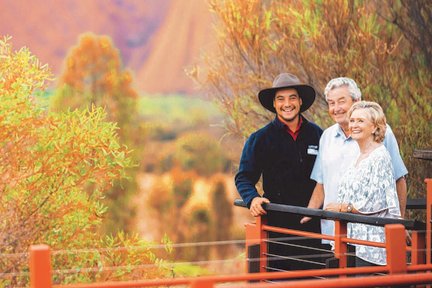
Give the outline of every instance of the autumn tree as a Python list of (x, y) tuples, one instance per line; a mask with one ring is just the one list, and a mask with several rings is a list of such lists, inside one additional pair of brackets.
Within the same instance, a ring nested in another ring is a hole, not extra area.
[[(131, 148), (133, 152), (131, 156), (135, 163), (140, 163), (142, 152), (142, 132), (137, 107), (137, 94), (132, 86), (132, 75), (130, 71), (123, 69), (120, 54), (108, 36), (98, 36), (87, 32), (80, 37), (78, 45), (72, 48), (66, 58), (64, 70), (60, 78), (52, 105), (52, 111), (61, 111), (79, 109), (87, 109), (92, 106), (101, 107), (106, 111), (107, 120), (117, 123), (120, 142)], [(128, 170), (128, 180), (116, 183), (109, 193), (109, 201), (110, 211), (108, 215), (108, 231), (128, 229), (129, 220), (133, 214), (133, 208), (130, 204), (130, 197), (137, 191), (136, 178), (137, 167)]]
[[(91, 256), (87, 254), (67, 253), (53, 258), (54, 269), (75, 269), (81, 267), (98, 267), (102, 265), (112, 266), (118, 263), (126, 265), (153, 264), (156, 260), (155, 254), (140, 239), (120, 233), (111, 237), (100, 236), (102, 220), (107, 208), (101, 201), (114, 180), (125, 177), (125, 168), (132, 166), (129, 148), (119, 144), (116, 132), (116, 125), (105, 121), (106, 115), (101, 108), (95, 108), (58, 113), (48, 113), (39, 107), (35, 96), (36, 92), (44, 89), (47, 80), (51, 79), (51, 74), (47, 66), (42, 64), (25, 48), (14, 52), (9, 38), (3, 38), (0, 42), (0, 195), (1, 199), (0, 212), (1, 217), (0, 228), (0, 270), (3, 274), (0, 280), (0, 286), (5, 287), (27, 286), (28, 282), (28, 275), (20, 276), (21, 272), (28, 270), (27, 252), (31, 244), (38, 243), (48, 244), (55, 250), (63, 250), (83, 248), (106, 248), (118, 246), (127, 247), (133, 246), (142, 248), (141, 253), (136, 250), (129, 251), (125, 247), (121, 261), (111, 250)], [(155, 266), (149, 270), (133, 275), (127, 270), (104, 274), (92, 273), (85, 275), (54, 275), (55, 284), (78, 280), (87, 282), (102, 279), (123, 279), (124, 275), (128, 275), (132, 278), (146, 275), (153, 277), (164, 273)]]
[(364, 99), (375, 101), (381, 104), (401, 146), (401, 152), (409, 171), (409, 193), (413, 196), (424, 189), (423, 180), (430, 164), (416, 162), (411, 156), (414, 148), (426, 148), (431, 138), (432, 98), (431, 69), (428, 60), (430, 56), (430, 45), (418, 45), (420, 41), (430, 41), (431, 26), (430, 21), (431, 1), (347, 1), (343, 0), (319, 1), (275, 0), (271, 1), (253, 0), (249, 1), (227, 0), (211, 2), (210, 6), (217, 18), (216, 33), (218, 37), (218, 47), (214, 53), (204, 56), (205, 65), (191, 68), (189, 72), (218, 102), (227, 116), (226, 127), (228, 133), (244, 138), (274, 116), (261, 107), (256, 96), (258, 91), (271, 85), (273, 78), (281, 72), (289, 72), (298, 75), (300, 79), (313, 85), (319, 93), (314, 105), (304, 114), (326, 129), (332, 122), (327, 113), (327, 107), (322, 93), (329, 80), (336, 77), (345, 76), (355, 79), (362, 91)]

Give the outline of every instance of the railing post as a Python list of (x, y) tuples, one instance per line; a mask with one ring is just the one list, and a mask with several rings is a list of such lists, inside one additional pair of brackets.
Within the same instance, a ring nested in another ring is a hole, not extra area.
[(431, 235), (432, 205), (432, 180), (431, 178), (427, 178), (425, 179), (427, 192), (426, 193), (426, 232), (427, 230), (426, 239), (426, 264), (430, 264), (431, 262), (431, 247), (432, 243), (431, 239), (432, 235)]
[(412, 265), (421, 264), (425, 264), (426, 257), (425, 248), (425, 232), (423, 231), (419, 231), (413, 230), (411, 233), (412, 242), (411, 247), (411, 263)]
[(48, 245), (32, 245), (30, 248), (30, 258), (29, 262), (30, 272), (30, 278), (31, 288), (52, 288), (51, 272), (50, 249)]
[(266, 216), (256, 217), (256, 223), (249, 223), (245, 225), (246, 231), (246, 241), (247, 263), (247, 273), (253, 273), (266, 272), (265, 267), (267, 266), (265, 254), (267, 251), (267, 246), (264, 240), (266, 237), (266, 232), (262, 228), (262, 227), (266, 221)]
[(387, 257), (387, 266), (389, 270), (389, 274), (406, 273), (407, 269), (406, 254), (406, 235), (404, 226), (400, 224), (389, 224), (385, 226), (386, 247)]
[(339, 259), (339, 268), (346, 268), (347, 266), (347, 243), (341, 239), (347, 236), (347, 224), (345, 221), (335, 220), (335, 252), (335, 257)]

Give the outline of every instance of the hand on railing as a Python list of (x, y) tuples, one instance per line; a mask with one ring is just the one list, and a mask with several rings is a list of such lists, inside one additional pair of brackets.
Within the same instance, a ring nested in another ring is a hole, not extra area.
[(252, 201), (250, 207), (250, 211), (252, 216), (256, 217), (267, 214), (263, 207), (262, 206), (263, 203), (270, 203), (270, 202), (267, 198), (261, 197), (255, 197)]
[(301, 224), (304, 224), (310, 221), (312, 218), (310, 217), (304, 216), (306, 217), (303, 217), (300, 221)]

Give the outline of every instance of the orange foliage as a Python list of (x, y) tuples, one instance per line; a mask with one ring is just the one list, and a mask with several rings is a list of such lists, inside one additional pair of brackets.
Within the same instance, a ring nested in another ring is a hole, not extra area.
[[(86, 33), (81, 36), (77, 45), (71, 48), (65, 61), (66, 65), (58, 84), (51, 108), (55, 111), (65, 111), (69, 109), (87, 109), (94, 106), (103, 108), (106, 113), (108, 121), (116, 123), (118, 127), (117, 131), (121, 144), (126, 145), (132, 150), (131, 156), (135, 162), (139, 162), (142, 154), (142, 134), (137, 107), (137, 92), (132, 88), (133, 78), (131, 72), (123, 69), (120, 54), (108, 36), (102, 36)], [(128, 169), (128, 179), (122, 183), (118, 183), (108, 192), (107, 202), (110, 207), (109, 212), (109, 222), (105, 227), (110, 233), (119, 230), (128, 230), (131, 215), (134, 208), (128, 202), (129, 198), (136, 190), (135, 176), (136, 169)]]
[(132, 77), (131, 72), (123, 69), (119, 51), (113, 46), (112, 42), (108, 36), (99, 36), (89, 33), (81, 35), (78, 45), (71, 49), (66, 59), (66, 65), (58, 84), (58, 89), (54, 103), (53, 110), (60, 111), (70, 108), (72, 109), (90, 107), (93, 105), (104, 108), (108, 116), (109, 121), (117, 122), (120, 128), (119, 133), (122, 139), (129, 137), (130, 130), (135, 124), (137, 115), (136, 104), (137, 93), (132, 87)]
[[(36, 243), (46, 243), (56, 250), (89, 247), (99, 247), (120, 245), (129, 246), (144, 246), (143, 242), (133, 237), (125, 237), (121, 234), (111, 238), (103, 238), (98, 233), (106, 207), (100, 202), (113, 181), (125, 176), (125, 169), (131, 166), (128, 148), (119, 145), (115, 132), (115, 125), (104, 121), (105, 115), (101, 109), (94, 109), (62, 113), (48, 113), (37, 106), (31, 95), (37, 90), (44, 87), (45, 82), (50, 76), (48, 68), (39, 64), (38, 60), (26, 49), (14, 52), (8, 38), (0, 40), (0, 92), (0, 203), (0, 220), (0, 272), (11, 273), (0, 279), (0, 286), (7, 287), (25, 286), (29, 283), (27, 277), (15, 276), (13, 272), (20, 272), (27, 269), (28, 260), (26, 254), (30, 245)], [(53, 259), (54, 266), (59, 265), (63, 269), (76, 265), (84, 265), (97, 267), (99, 263), (109, 266), (115, 265), (115, 255), (100, 262), (96, 258), (85, 255), (67, 255)], [(145, 255), (129, 250), (123, 263), (131, 264), (142, 263), (152, 263), (157, 259), (146, 249)], [(93, 275), (81, 275), (55, 276), (55, 282), (71, 279), (80, 279), (84, 281), (97, 277)], [(117, 279), (128, 272), (121, 271), (109, 277)], [(145, 271), (140, 271), (140, 276), (147, 275)], [(155, 271), (160, 269), (153, 267)]]

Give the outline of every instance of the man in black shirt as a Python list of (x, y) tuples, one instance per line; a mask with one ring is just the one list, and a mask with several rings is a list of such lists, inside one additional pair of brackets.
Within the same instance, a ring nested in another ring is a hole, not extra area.
[[(288, 73), (282, 73), (276, 77), (271, 88), (261, 90), (258, 95), (261, 104), (270, 111), (276, 114), (274, 120), (251, 135), (245, 144), (242, 154), (238, 172), (235, 177), (235, 184), (240, 195), (249, 208), (251, 213), (255, 217), (267, 214), (261, 205), (268, 202), (306, 207), (316, 183), (310, 177), (318, 150), (319, 141), (322, 131), (320, 127), (304, 118), (300, 113), (307, 110), (314, 102), (316, 93), (314, 88), (307, 84), (301, 83), (297, 77)], [(300, 239), (301, 240), (288, 239), (280, 244), (269, 244), (268, 251), (271, 259), (273, 254), (286, 256), (283, 260), (268, 261), (272, 271), (308, 269), (321, 267), (305, 261), (299, 262), (288, 259), (286, 257), (301, 258), (305, 260), (312, 260), (311, 255), (320, 253), (316, 251), (297, 247), (299, 246), (320, 247), (320, 240)], [(300, 223), (301, 216), (287, 213), (269, 212), (267, 216), (269, 225), (320, 233), (319, 219), (314, 219), (305, 225)], [(259, 195), (255, 186), (259, 180), (262, 175), (264, 195)], [(270, 232), (270, 238), (285, 238), (288, 236)]]

